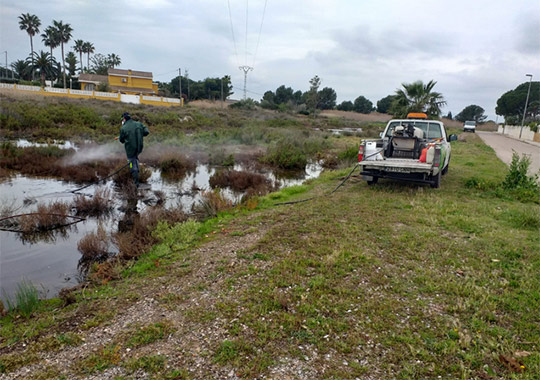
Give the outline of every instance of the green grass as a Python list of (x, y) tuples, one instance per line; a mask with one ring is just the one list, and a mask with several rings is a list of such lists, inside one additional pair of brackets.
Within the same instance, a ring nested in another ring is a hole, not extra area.
[[(143, 370), (158, 378), (189, 378), (192, 374), (177, 368), (175, 360), (189, 368), (192, 352), (176, 351), (172, 354), (150, 355), (152, 344), (164, 345), (169, 334), (179, 337), (195, 328), (224, 331), (214, 340), (210, 339), (197, 358), (210, 368), (248, 378), (265, 377), (277, 366), (291, 370), (295, 366), (317, 378), (343, 379), (372, 377), (381, 378), (535, 379), (540, 370), (538, 311), (540, 307), (540, 207), (537, 202), (498, 193), (494, 187), (504, 181), (508, 169), (475, 135), (466, 141), (453, 142), (449, 174), (443, 177), (441, 188), (382, 180), (374, 187), (353, 176), (336, 193), (329, 195), (351, 168), (323, 173), (321, 178), (262, 197), (254, 211), (238, 208), (200, 224), (184, 227), (163, 224), (154, 232), (161, 242), (129, 269), (121, 282), (87, 291), (76, 306), (60, 309), (51, 307), (40, 309), (30, 320), (3, 317), (1, 346), (7, 350), (67, 321), (80, 310), (82, 330), (107, 324), (117, 313), (98, 319), (112, 303), (116, 310), (135, 303), (142, 288), (149, 291), (163, 310), (176, 310), (184, 319), (180, 322), (169, 320), (129, 326), (110, 343), (75, 364), (79, 374), (96, 373), (117, 365), (129, 371)], [(261, 238), (237, 249), (229, 256), (209, 256), (212, 262), (197, 263), (190, 249), (207, 240), (221, 239), (221, 230), (230, 230), (230, 239), (244, 239), (260, 232)], [(2, 356), (0, 369), (7, 373), (40, 359), (29, 349), (26, 356), (10, 354)], [(516, 357), (526, 369), (521, 375), (513, 372), (498, 359), (500, 355)], [(165, 288), (183, 276), (188, 276), (181, 295)], [(190, 298), (203, 294), (215, 301), (211, 304), (187, 306)], [(61, 343), (58, 333), (53, 340), (36, 340), (57, 350)], [(310, 198), (309, 202), (277, 206), (273, 204)], [(135, 354), (124, 361), (121, 356), (129, 345)], [(201, 278), (196, 265), (211, 267)], [(350, 139), (344, 142), (339, 149), (350, 147)], [(526, 351), (530, 354), (518, 358), (517, 353)]]

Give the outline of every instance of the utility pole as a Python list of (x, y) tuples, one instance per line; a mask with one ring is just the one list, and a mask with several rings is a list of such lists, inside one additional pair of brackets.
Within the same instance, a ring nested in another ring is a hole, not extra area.
[(185, 69), (185, 74), (187, 85), (187, 99), (188, 103), (190, 99), (190, 94), (189, 77), (188, 71), (189, 70)]
[(181, 77), (181, 68), (178, 69), (179, 73), (179, 92), (181, 103), (182, 106), (183, 104), (182, 98), (182, 94)]
[(7, 56), (7, 52), (8, 54), (7, 49), (5, 52), (4, 50), (5, 56), (5, 64), (6, 70), (5, 75), (7, 79), (8, 77), (8, 72), (7, 74), (8, 67), (7, 60), (8, 62)]
[(246, 89), (247, 79), (247, 75), (250, 70), (254, 70), (252, 69), (254, 68), (246, 65), (242, 66), (240, 66), (239, 69), (244, 71), (244, 99), (245, 101), (247, 96), (246, 94), (247, 90)]
[(221, 108), (223, 108), (223, 100), (224, 102), (223, 95), (223, 78), (221, 78)]
[(530, 91), (532, 80), (533, 75), (531, 74), (526, 74), (527, 77), (531, 77), (530, 78), (527, 95), (524, 110), (523, 117), (522, 119), (520, 133), (519, 137), (521, 140), (522, 132), (523, 128), (526, 114), (528, 103), (530, 92)]

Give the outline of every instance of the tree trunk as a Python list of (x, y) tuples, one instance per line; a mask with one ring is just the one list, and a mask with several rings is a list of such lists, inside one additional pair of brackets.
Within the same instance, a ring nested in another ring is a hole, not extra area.
[(31, 52), (32, 70), (32, 81), (34, 80), (35, 76), (34, 63), (33, 48), (33, 44), (32, 35), (30, 35), (31, 48)]
[(66, 74), (65, 69), (64, 52), (64, 45), (62, 41), (61, 46), (62, 57), (63, 75), (63, 86), (65, 90), (66, 88)]

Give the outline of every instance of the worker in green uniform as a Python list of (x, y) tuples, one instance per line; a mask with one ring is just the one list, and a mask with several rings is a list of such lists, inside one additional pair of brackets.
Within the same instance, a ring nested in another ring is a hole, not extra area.
[(120, 132), (119, 141), (124, 144), (125, 149), (131, 173), (137, 188), (139, 187), (139, 162), (138, 157), (143, 149), (143, 137), (148, 135), (149, 131), (147, 127), (141, 123), (133, 120), (128, 112), (122, 114), (122, 125)]

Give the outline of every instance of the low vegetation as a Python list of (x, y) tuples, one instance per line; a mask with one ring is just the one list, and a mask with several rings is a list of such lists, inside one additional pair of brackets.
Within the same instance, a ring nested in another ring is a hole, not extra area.
[[(354, 175), (337, 192), (330, 194), (352, 168), (324, 172), (320, 178), (233, 206), (217, 191), (206, 192), (195, 210), (198, 222), (158, 207), (124, 221), (124, 230), (112, 238), (125, 265), (119, 269), (102, 267), (102, 273), (116, 274), (74, 293), (74, 303), (63, 307), (60, 300), (42, 301), (27, 319), (15, 308), (2, 319), (0, 372), (15, 377), (31, 365), (36, 377), (108, 376), (162, 378), (256, 378), (271, 377), (352, 379), (391, 378), (535, 379), (540, 371), (540, 333), (538, 329), (540, 240), (540, 206), (523, 184), (523, 164), (518, 161), (508, 169), (476, 135), (452, 144), (452, 162), (440, 188), (383, 180), (371, 187)], [(297, 143), (298, 155), (317, 156), (328, 142), (328, 150), (342, 161), (353, 159), (356, 138), (348, 135), (333, 140), (319, 136), (309, 143)], [(86, 343), (85, 350), (57, 348), (61, 354), (52, 353), (42, 344), (53, 341), (59, 333), (75, 335)], [(279, 126), (273, 126), (256, 138), (257, 128), (247, 128), (238, 135), (247, 141), (274, 133), (280, 138)], [(199, 138), (217, 143), (226, 135), (216, 131)], [(527, 190), (498, 191), (508, 185)], [(267, 152), (290, 159), (276, 148)], [(65, 360), (56, 368), (49, 364), (54, 359)], [(284, 206), (286, 201), (304, 201)], [(107, 335), (107, 341), (94, 338)]]

